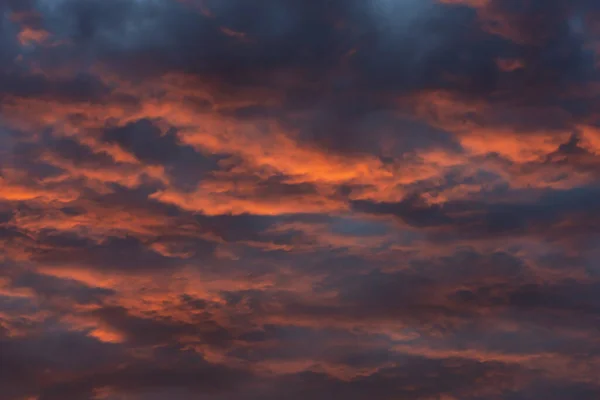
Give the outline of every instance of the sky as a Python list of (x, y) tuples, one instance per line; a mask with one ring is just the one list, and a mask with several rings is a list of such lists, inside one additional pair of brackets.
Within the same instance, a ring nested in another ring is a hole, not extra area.
[(589, 0), (0, 0), (0, 400), (600, 400), (600, 1)]

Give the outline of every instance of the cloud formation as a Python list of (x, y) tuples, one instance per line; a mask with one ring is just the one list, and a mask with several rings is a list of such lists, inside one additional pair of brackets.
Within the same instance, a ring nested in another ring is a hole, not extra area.
[(204, 0), (0, 0), (0, 400), (330, 399), (509, 400), (600, 399), (600, 346), (597, 333), (600, 320), (600, 205), (599, 45), (598, 4), (590, 0), (374, 0), (282, 1)]

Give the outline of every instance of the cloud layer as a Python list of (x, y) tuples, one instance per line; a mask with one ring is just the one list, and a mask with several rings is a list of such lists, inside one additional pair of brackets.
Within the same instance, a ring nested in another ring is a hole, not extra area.
[(600, 141), (599, 4), (590, 0), (326, 0), (263, 0), (0, 0), (0, 400), (332, 399), (554, 400), (600, 398), (600, 265)]

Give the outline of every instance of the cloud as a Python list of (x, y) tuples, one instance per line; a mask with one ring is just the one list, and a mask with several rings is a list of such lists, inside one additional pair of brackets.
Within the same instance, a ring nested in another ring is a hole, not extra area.
[(323, 398), (445, 400), (598, 398), (600, 361), (596, 327), (599, 314), (598, 219), (600, 132), (598, 125), (598, 7), (594, 1), (526, 0), (327, 1), (129, 0), (0, 1), (0, 398), (8, 400), (39, 399), (230, 400)]
[[(580, 234), (588, 234), (594, 229), (579, 219), (584, 215), (593, 214), (595, 207), (593, 200), (598, 190), (594, 187), (580, 187), (567, 190), (547, 190), (531, 196), (536, 202), (518, 202), (452, 201), (441, 204), (429, 204), (417, 193), (397, 203), (377, 203), (366, 201), (357, 201), (353, 203), (356, 210), (377, 215), (389, 215), (397, 217), (408, 225), (420, 228), (430, 228), (445, 232), (452, 232), (474, 238), (483, 238), (491, 236), (534, 234), (560, 237), (564, 233), (568, 236)], [(578, 227), (566, 233), (563, 229), (569, 225)]]

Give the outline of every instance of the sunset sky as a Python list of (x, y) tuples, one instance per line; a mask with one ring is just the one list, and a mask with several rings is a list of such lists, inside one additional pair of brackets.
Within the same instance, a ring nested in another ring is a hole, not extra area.
[(0, 400), (600, 400), (600, 0), (0, 0)]

